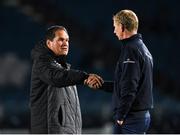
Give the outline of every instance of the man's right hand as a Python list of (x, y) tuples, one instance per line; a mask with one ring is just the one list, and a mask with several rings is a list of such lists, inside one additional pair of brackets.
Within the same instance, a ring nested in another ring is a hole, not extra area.
[(91, 88), (96, 89), (101, 87), (104, 82), (102, 78), (99, 76), (95, 74), (89, 74), (89, 76), (84, 82), (84, 84), (89, 86)]

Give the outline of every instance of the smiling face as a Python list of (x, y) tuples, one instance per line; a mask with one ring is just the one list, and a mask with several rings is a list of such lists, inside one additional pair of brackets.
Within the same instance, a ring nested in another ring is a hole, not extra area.
[(55, 55), (59, 56), (60, 55), (67, 55), (69, 50), (69, 37), (66, 31), (62, 30), (58, 30), (55, 32), (55, 36), (52, 41), (48, 39), (46, 42), (47, 45), (49, 49), (53, 51), (55, 54)]

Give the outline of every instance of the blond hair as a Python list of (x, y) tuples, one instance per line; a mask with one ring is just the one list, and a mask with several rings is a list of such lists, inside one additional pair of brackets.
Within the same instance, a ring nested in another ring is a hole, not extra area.
[(124, 28), (125, 28), (129, 31), (131, 32), (135, 30), (137, 31), (138, 29), (138, 18), (134, 12), (130, 10), (125, 9), (127, 10), (122, 10), (118, 12), (113, 16), (113, 20), (114, 20), (116, 24), (122, 24)]

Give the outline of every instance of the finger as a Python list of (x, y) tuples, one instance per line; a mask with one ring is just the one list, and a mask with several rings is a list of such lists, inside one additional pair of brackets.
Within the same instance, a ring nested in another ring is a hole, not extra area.
[(89, 81), (88, 84), (91, 85), (96, 85), (94, 84), (98, 83), (96, 79), (93, 79)]
[(88, 83), (94, 79), (94, 75), (93, 74), (89, 74), (89, 77), (87, 79), (87, 83)]
[(93, 86), (97, 89), (100, 88), (100, 85), (96, 84)]
[(100, 79), (98, 80), (102, 83), (104, 83), (104, 81), (101, 77), (96, 74), (92, 74), (98, 79)]
[(100, 83), (104, 83), (104, 81), (100, 76), (96, 75), (96, 77), (102, 82)]
[(92, 86), (94, 90), (95, 89), (98, 89), (100, 87), (97, 83)]
[(102, 83), (100, 79), (96, 77), (95, 78), (95, 79), (100, 87), (101, 85), (102, 87)]
[(98, 84), (96, 79), (94, 78), (95, 79), (90, 79), (92, 80), (88, 82), (88, 86), (90, 86), (90, 88), (96, 89), (100, 87), (100, 85)]
[(87, 82), (87, 84), (91, 84), (89, 83), (94, 79), (92, 77), (88, 77)]
[(95, 89), (96, 89), (96, 87), (92, 85), (88, 85), (90, 88)]
[(96, 82), (93, 80), (96, 80), (99, 86), (102, 86), (102, 83), (104, 83), (103, 79), (99, 76), (95, 74), (90, 74), (90, 76), (88, 78), (87, 84), (91, 84)]
[(101, 82), (97, 76), (96, 75), (92, 75), (91, 78), (91, 80), (89, 82), (96, 80), (100, 85), (101, 83)]
[(103, 85), (99, 85), (98, 83), (96, 83), (92, 85), (96, 88), (96, 89), (101, 87)]
[(96, 77), (94, 77), (89, 83), (98, 85), (99, 87), (102, 86), (102, 82)]

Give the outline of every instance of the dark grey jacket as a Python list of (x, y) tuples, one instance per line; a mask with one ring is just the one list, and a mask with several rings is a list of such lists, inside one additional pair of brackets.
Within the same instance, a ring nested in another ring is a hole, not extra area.
[(81, 115), (80, 106), (76, 87), (75, 84), (83, 84), (83, 81), (88, 77), (87, 73), (81, 71), (70, 69), (70, 65), (66, 63), (64, 56), (57, 57), (45, 46), (44, 42), (39, 43), (32, 51), (33, 67), (32, 65), (31, 84), (30, 102), (31, 116), (31, 133), (54, 133), (63, 134), (70, 133), (72, 134), (81, 133), (82, 122)]

